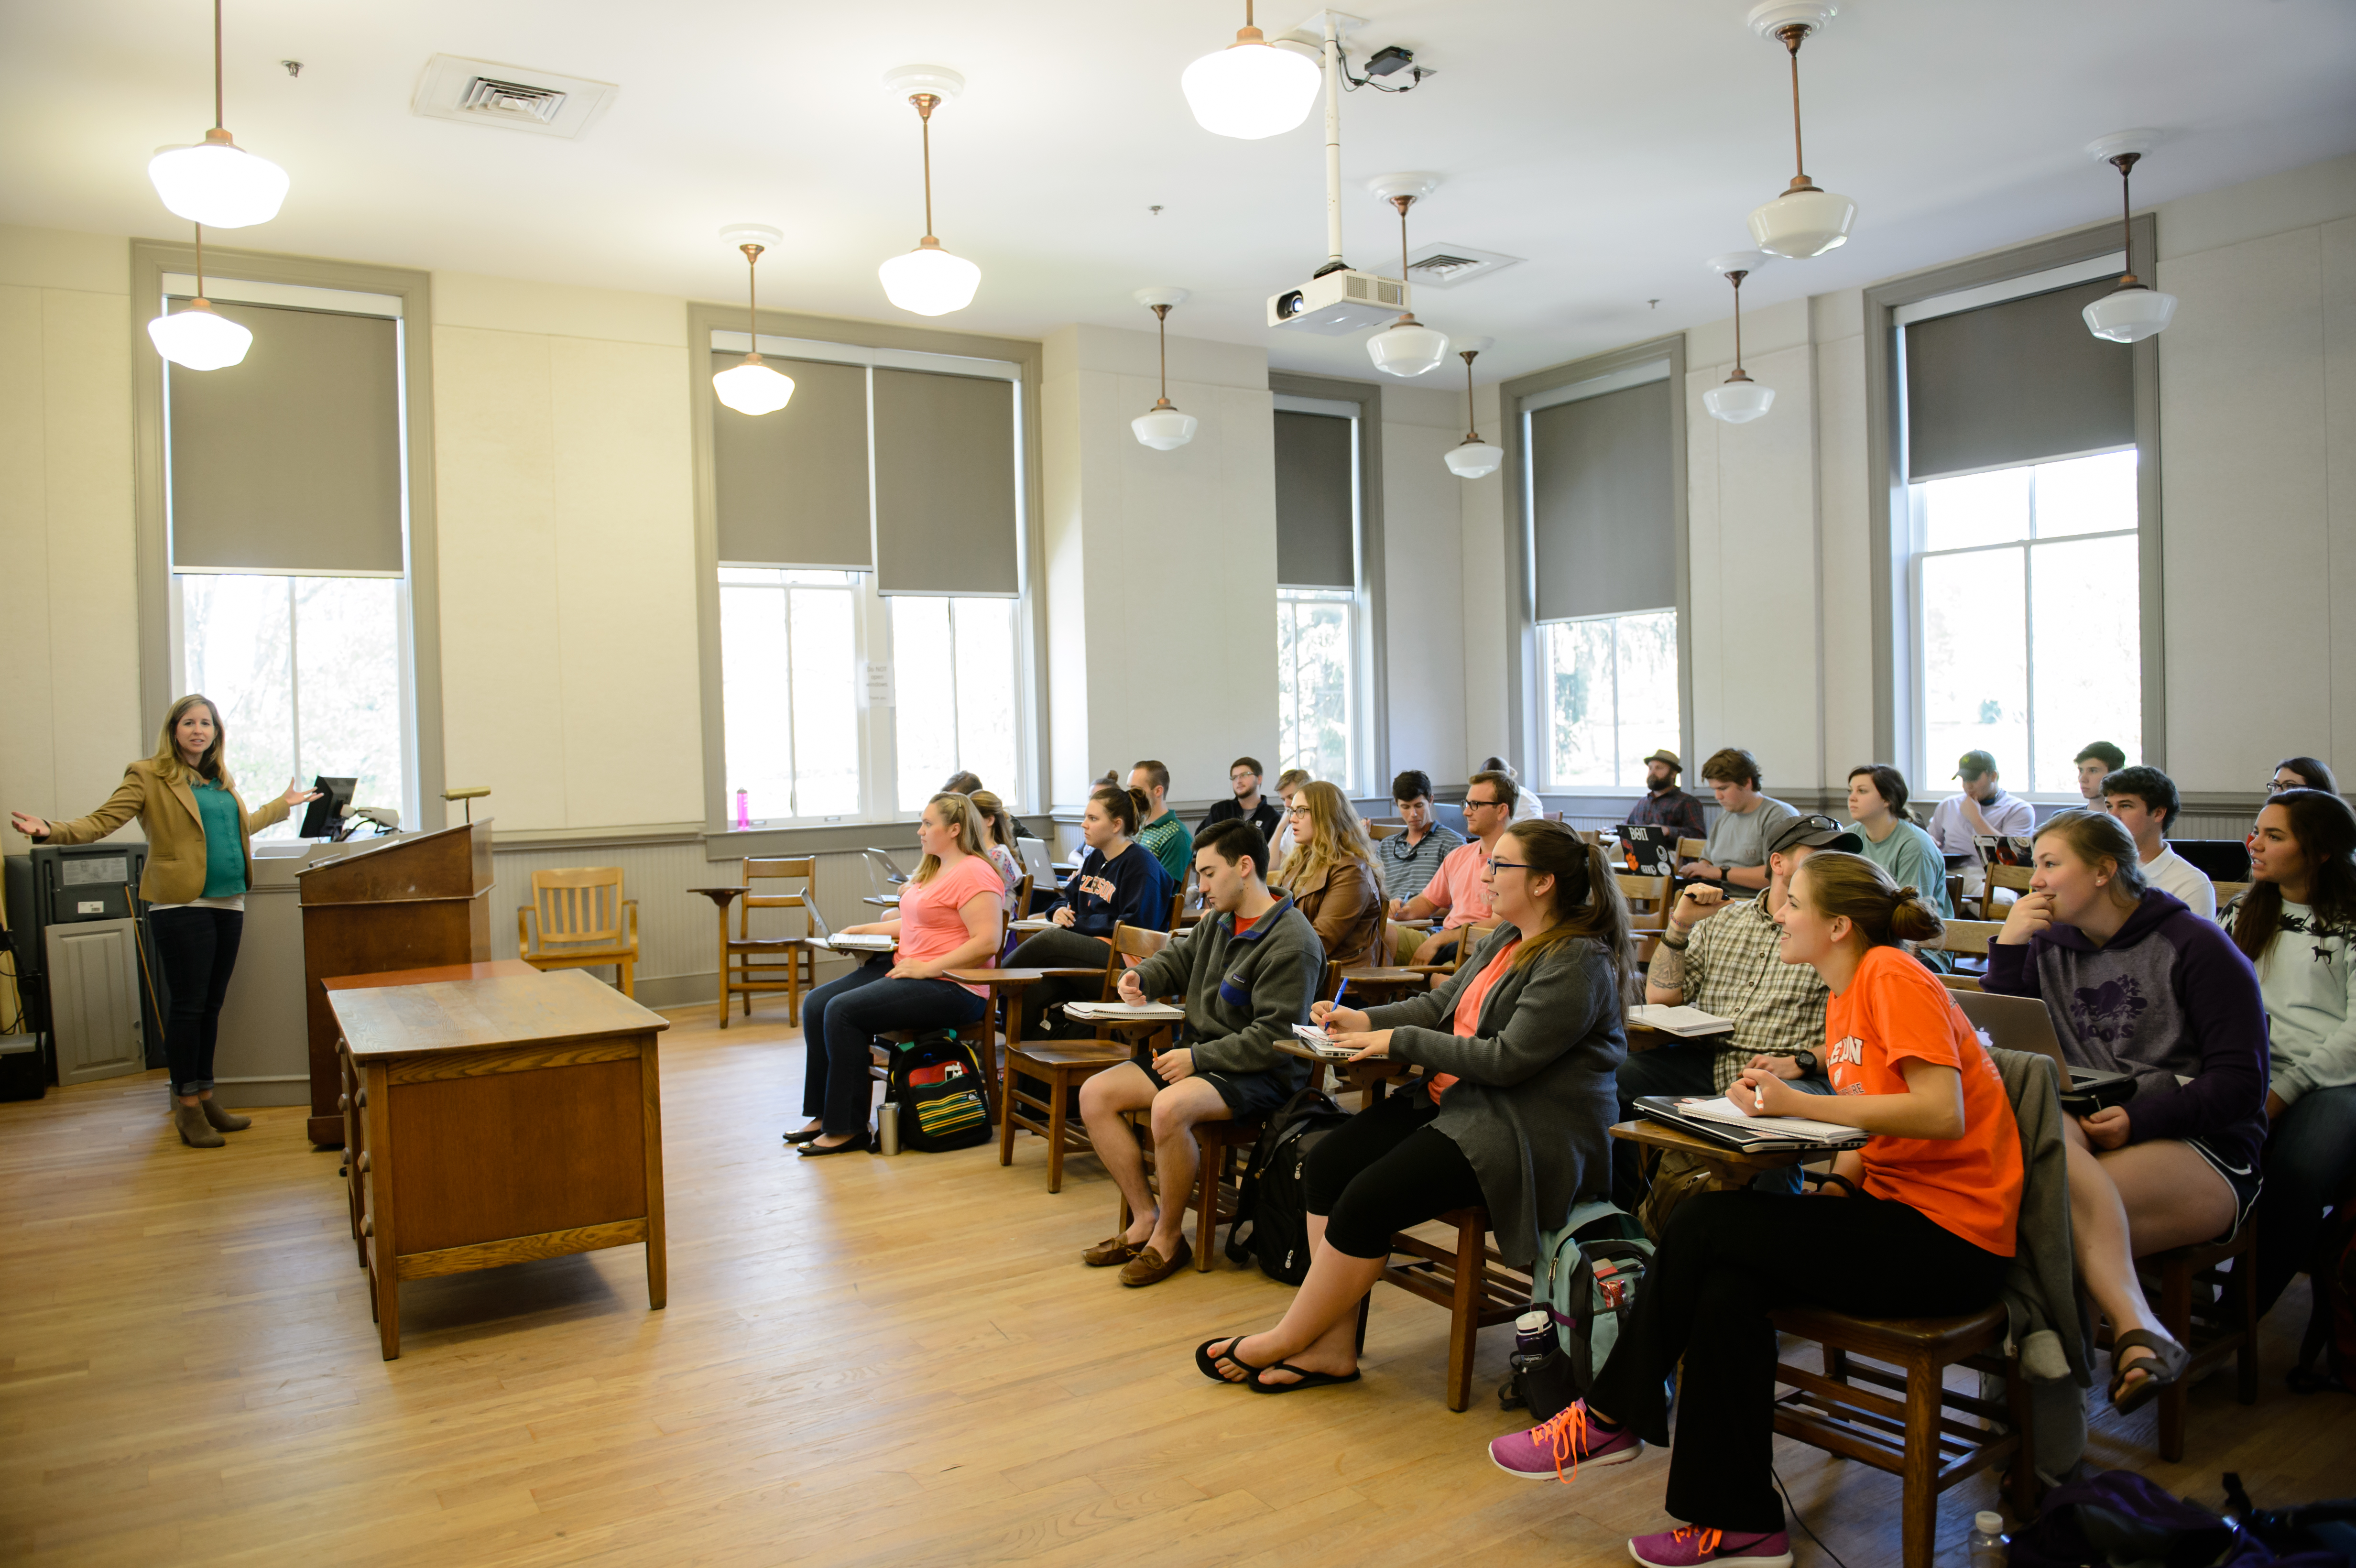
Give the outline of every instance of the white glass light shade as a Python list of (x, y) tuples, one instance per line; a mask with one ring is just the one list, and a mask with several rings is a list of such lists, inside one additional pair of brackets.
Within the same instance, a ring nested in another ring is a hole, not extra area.
[(795, 381), (765, 365), (756, 354), (749, 354), (745, 360), (728, 369), (714, 374), (712, 379), (716, 394), (723, 404), (741, 413), (756, 416), (785, 408), (795, 391)]
[(1322, 82), (1321, 69), (1305, 57), (1268, 44), (1255, 36), (1193, 61), (1182, 75), (1182, 89), (1200, 126), (1215, 133), (1242, 139), (1259, 139), (1291, 130), (1303, 123), (1317, 98)]
[(1131, 421), (1133, 432), (1141, 443), (1159, 451), (1169, 451), (1188, 443), (1196, 432), (1198, 422), (1196, 417), (1174, 409), (1155, 409)]
[(1846, 197), (1811, 187), (1790, 191), (1754, 209), (1748, 217), (1749, 229), (1758, 248), (1774, 255), (1791, 259), (1806, 259), (1823, 254), (1846, 242), (1856, 214), (1856, 204)]
[(235, 229), (268, 221), (277, 215), (291, 184), (281, 166), (236, 146), (222, 134), (221, 139), (159, 149), (148, 165), (148, 173), (166, 208), (176, 215), (210, 228)]
[(945, 315), (964, 308), (973, 299), (981, 275), (978, 265), (940, 249), (937, 240), (928, 236), (917, 248), (885, 261), (879, 268), (879, 276), (890, 302), (899, 308), (927, 316)]
[(1738, 381), (1731, 380), (1705, 393), (1704, 401), (1708, 414), (1723, 421), (1739, 424), (1756, 420), (1768, 412), (1775, 397), (1773, 389), (1745, 379)]
[(1449, 340), (1445, 335), (1408, 317), (1368, 340), (1368, 350), (1375, 367), (1383, 372), (1403, 378), (1422, 375), (1440, 365), (1448, 353)]
[(2097, 337), (2123, 343), (2135, 343), (2162, 331), (2170, 324), (2178, 300), (2172, 295), (2138, 285), (2123, 287), (2086, 305), (2082, 314), (2089, 331)]
[(1453, 474), (1462, 478), (1478, 479), (1496, 471), (1503, 462), (1503, 452), (1493, 444), (1479, 440), (1468, 439), (1445, 453), (1445, 462)]
[(252, 341), (252, 334), (245, 326), (218, 315), (205, 300), (193, 300), (185, 308), (151, 320), (146, 329), (157, 351), (171, 363), (197, 371), (207, 371), (241, 363)]

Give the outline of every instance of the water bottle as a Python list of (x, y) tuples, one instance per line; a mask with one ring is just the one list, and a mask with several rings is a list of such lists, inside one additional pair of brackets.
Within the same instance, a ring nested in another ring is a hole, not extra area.
[(1517, 1380), (1538, 1365), (1555, 1347), (1556, 1339), (1549, 1314), (1543, 1310), (1533, 1309), (1518, 1316), (1515, 1320), (1515, 1342), (1509, 1362)]
[(900, 1109), (896, 1102), (885, 1101), (880, 1109), (877, 1130), (879, 1153), (885, 1156), (896, 1156), (900, 1151)]
[(2007, 1568), (2008, 1550), (2001, 1515), (1994, 1511), (1984, 1510), (1976, 1513), (1967, 1548), (1968, 1568)]

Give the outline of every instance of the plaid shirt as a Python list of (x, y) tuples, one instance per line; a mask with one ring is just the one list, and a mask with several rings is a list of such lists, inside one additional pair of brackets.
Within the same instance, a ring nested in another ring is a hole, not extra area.
[(1791, 1055), (1804, 1049), (1824, 1052), (1827, 987), (1810, 965), (1785, 965), (1778, 955), (1777, 928), (1763, 898), (1733, 901), (1695, 926), (1682, 954), (1664, 944), (1655, 955), (1647, 978), (1653, 986), (1683, 990), (1684, 1003), (1735, 1022), (1713, 1062), (1713, 1082), (1721, 1094), (1755, 1054)]

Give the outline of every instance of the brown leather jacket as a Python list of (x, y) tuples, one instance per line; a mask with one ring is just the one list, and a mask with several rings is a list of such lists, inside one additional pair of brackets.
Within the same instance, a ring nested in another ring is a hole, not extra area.
[(1384, 928), (1384, 905), (1379, 888), (1370, 869), (1352, 858), (1335, 861), (1313, 878), (1301, 879), (1288, 890), (1301, 912), (1311, 920), (1329, 961), (1341, 963), (1345, 968), (1388, 963), (1388, 952), (1377, 952)]
[[(207, 842), (193, 789), (185, 782), (166, 785), (149, 759), (131, 763), (121, 786), (95, 812), (71, 821), (51, 821), (44, 844), (78, 844), (100, 841), (137, 817), (150, 848), (139, 890), (140, 898), (153, 904), (187, 903), (202, 896), (207, 876)], [(252, 884), (251, 834), (285, 818), (290, 809), (283, 795), (274, 797), (259, 809), (248, 811), (242, 799), (232, 792), (240, 809), (247, 887)]]

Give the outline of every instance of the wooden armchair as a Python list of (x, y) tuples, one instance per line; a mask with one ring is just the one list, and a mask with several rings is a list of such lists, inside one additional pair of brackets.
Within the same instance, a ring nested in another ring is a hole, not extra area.
[(616, 965), (621, 993), (633, 997), (634, 967), (638, 959), (637, 900), (621, 897), (625, 872), (619, 867), (543, 869), (531, 873), (533, 903), (518, 907), (519, 956), (540, 971)]
[[(751, 1018), (753, 995), (784, 990), (788, 997), (788, 1024), (798, 1027), (800, 993), (815, 987), (816, 951), (809, 942), (809, 911), (813, 900), (814, 857), (794, 858), (747, 858), (741, 862), (741, 880), (748, 893), (736, 901), (736, 935), (728, 937), (723, 921), (721, 946), (721, 1028), (728, 1027), (732, 998), (742, 995), (744, 1017)], [(755, 937), (750, 931), (752, 912), (756, 909), (802, 909), (802, 932), (781, 937)], [(759, 881), (798, 882), (800, 886), (781, 893), (755, 893), (749, 891)]]
[(1632, 930), (1656, 932), (1665, 929), (1670, 901), (1671, 879), (1666, 876), (1649, 876), (1617, 871), (1614, 878), (1630, 908)]
[(1095, 1041), (1021, 1041), (1023, 991), (1044, 978), (1099, 976), (1101, 1000), (1113, 997), (1119, 974), (1130, 963), (1160, 952), (1169, 940), (1167, 933), (1117, 924), (1110, 943), (1111, 954), (1105, 968), (1052, 967), (954, 972), (953, 977), (990, 986), (993, 1008), (1002, 997), (1006, 1020), (1006, 1041), (999, 1094), (1001, 1107), (1000, 1163), (1010, 1166), (1017, 1128), (1043, 1136), (1048, 1144), (1048, 1189), (1059, 1193), (1066, 1154), (1094, 1152), (1087, 1129), (1072, 1114), (1075, 1089), (1087, 1079), (1131, 1059), (1132, 1046), (1113, 1037), (1118, 1025), (1100, 1025)]

